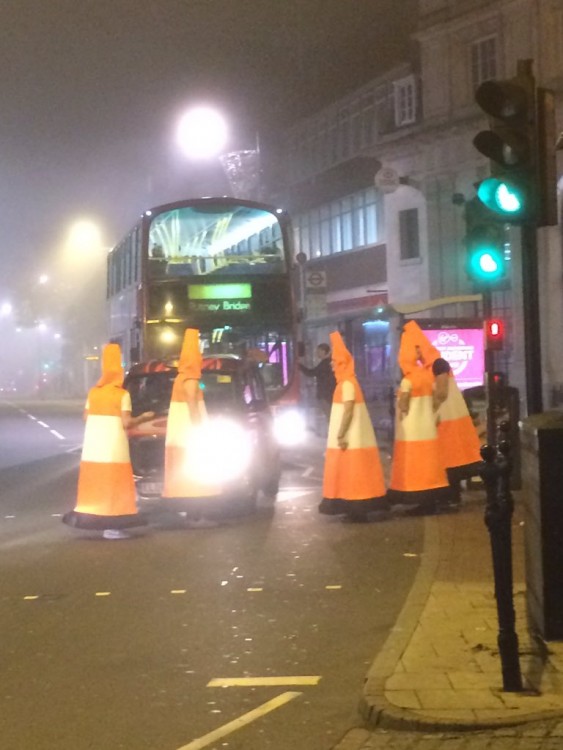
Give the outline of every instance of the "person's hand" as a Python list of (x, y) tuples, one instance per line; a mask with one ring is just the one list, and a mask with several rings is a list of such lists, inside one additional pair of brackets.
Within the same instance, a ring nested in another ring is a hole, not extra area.
[(348, 446), (348, 440), (345, 436), (343, 437), (338, 436), (337, 439), (338, 447), (342, 450), (346, 450)]
[(147, 412), (142, 413), (141, 417), (143, 422), (148, 421), (152, 419), (156, 416), (155, 412), (151, 411), (147, 411)]

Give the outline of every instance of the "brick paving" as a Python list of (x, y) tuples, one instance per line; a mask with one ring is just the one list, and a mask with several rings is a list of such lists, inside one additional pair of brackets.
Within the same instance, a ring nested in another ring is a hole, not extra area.
[(521, 726), (474, 732), (444, 732), (440, 731), (428, 732), (419, 732), (377, 729), (371, 732), (364, 729), (353, 729), (337, 747), (339, 750), (420, 750), (560, 750), (563, 746), (563, 721), (559, 719), (549, 721), (535, 722)]
[(425, 518), (425, 545), (417, 578), (392, 632), (368, 673), (361, 700), (364, 727), (353, 729), (336, 745), (334, 750), (376, 750), (389, 747), (395, 750), (479, 750), (489, 748), (496, 750), (561, 750), (563, 746), (563, 642), (548, 642), (547, 654), (527, 632), (523, 522), (517, 495), (513, 528), (514, 601), (524, 692), (503, 692), (501, 665), (497, 645), (498, 626), (489, 536), (484, 523), (484, 499), (482, 491), (465, 493), (461, 512)]

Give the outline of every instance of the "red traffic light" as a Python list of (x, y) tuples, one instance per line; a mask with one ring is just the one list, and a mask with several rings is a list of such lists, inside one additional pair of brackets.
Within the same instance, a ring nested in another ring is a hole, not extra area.
[(498, 350), (503, 348), (505, 330), (503, 320), (494, 318), (485, 321), (485, 332), (487, 347), (490, 350)]

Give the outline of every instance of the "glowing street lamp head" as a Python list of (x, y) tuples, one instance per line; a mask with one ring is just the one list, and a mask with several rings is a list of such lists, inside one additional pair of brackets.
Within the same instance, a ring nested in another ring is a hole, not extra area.
[(220, 113), (210, 107), (203, 106), (190, 109), (180, 120), (177, 131), (177, 139), (182, 150), (190, 159), (205, 159), (217, 155), (224, 149), (228, 135), (226, 122)]
[(85, 219), (77, 221), (70, 229), (68, 240), (70, 247), (78, 251), (88, 251), (92, 249), (98, 249), (101, 245), (101, 235), (100, 228), (92, 221)]

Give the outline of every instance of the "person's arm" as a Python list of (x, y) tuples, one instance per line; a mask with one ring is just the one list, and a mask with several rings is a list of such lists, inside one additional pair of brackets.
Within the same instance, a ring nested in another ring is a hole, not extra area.
[(136, 417), (132, 417), (131, 411), (122, 411), (121, 414), (122, 423), (125, 430), (135, 427), (147, 421), (149, 421), (155, 417), (155, 412), (149, 411), (141, 414)]
[(449, 380), (451, 369), (451, 367), (447, 361), (440, 357), (435, 360), (432, 366), (432, 371), (435, 378), (433, 392), (433, 407), (434, 411), (437, 411), (443, 402), (447, 399), (449, 387)]
[(442, 404), (447, 399), (449, 386), (449, 373), (443, 373), (435, 377), (435, 380), (433, 394), (433, 408), (436, 412)]
[(399, 392), (397, 398), (397, 407), (399, 411), (399, 418), (402, 419), (407, 416), (409, 411), (411, 394), (410, 395), (411, 388), (411, 384), (409, 380), (405, 378), (401, 382)]
[(154, 412), (144, 412), (136, 417), (132, 417), (132, 407), (130, 394), (126, 391), (124, 391), (121, 401), (121, 419), (124, 429), (127, 430), (154, 418), (155, 414)]
[(343, 412), (337, 436), (338, 447), (343, 450), (346, 450), (348, 446), (348, 442), (347, 433), (352, 421), (355, 403), (353, 400), (343, 402)]
[(191, 422), (194, 424), (199, 424), (201, 420), (201, 416), (199, 408), (199, 380), (195, 379), (188, 379), (182, 382), (184, 396), (187, 404)]

